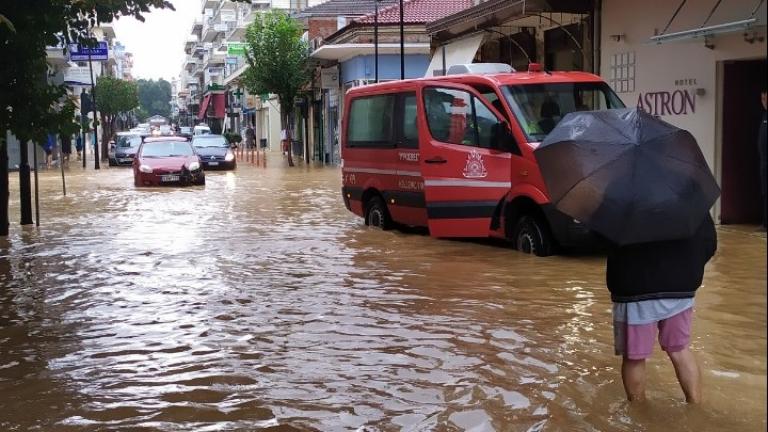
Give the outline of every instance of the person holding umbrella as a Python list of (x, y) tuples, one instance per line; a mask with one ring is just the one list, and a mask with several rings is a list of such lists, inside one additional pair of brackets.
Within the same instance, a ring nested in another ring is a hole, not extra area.
[(690, 134), (638, 110), (618, 110), (575, 112), (567, 115), (544, 140), (535, 153), (553, 204), (560, 211), (586, 225), (609, 244), (606, 280), (613, 304), (614, 345), (616, 354), (622, 356), (622, 380), (629, 401), (644, 400), (646, 384), (645, 361), (652, 354), (656, 338), (671, 360), (687, 402), (696, 403), (701, 400), (700, 371), (689, 346), (694, 295), (702, 282), (705, 265), (717, 250), (717, 237), (709, 210), (719, 195), (719, 189), (695, 140)]

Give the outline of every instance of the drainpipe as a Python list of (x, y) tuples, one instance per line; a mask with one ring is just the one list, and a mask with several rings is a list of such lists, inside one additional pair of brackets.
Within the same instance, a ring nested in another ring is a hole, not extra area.
[(593, 49), (592, 55), (593, 73), (599, 75), (601, 74), (601, 39), (602, 31), (601, 27), (602, 15), (602, 0), (595, 0), (593, 14)]

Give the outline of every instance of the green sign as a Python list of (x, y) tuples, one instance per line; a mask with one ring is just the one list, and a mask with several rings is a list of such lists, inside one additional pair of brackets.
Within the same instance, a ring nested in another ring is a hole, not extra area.
[(246, 43), (231, 42), (227, 44), (227, 56), (245, 56)]

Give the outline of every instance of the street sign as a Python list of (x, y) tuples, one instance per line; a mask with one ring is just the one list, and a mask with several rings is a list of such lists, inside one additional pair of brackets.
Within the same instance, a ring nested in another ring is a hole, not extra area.
[(246, 43), (237, 42), (229, 42), (227, 45), (227, 56), (245, 56)]
[(109, 49), (106, 41), (98, 41), (98, 47), (86, 47), (79, 44), (70, 44), (68, 47), (69, 57), (70, 61), (88, 61), (89, 59), (95, 61), (109, 61)]

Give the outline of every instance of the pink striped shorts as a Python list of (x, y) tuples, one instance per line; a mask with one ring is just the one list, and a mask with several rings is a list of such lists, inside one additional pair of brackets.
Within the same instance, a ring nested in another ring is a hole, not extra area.
[(690, 342), (690, 333), (692, 317), (692, 308), (689, 308), (671, 317), (657, 322), (638, 325), (632, 325), (622, 322), (614, 322), (614, 344), (616, 355), (622, 355), (627, 358), (633, 360), (645, 359), (651, 356), (655, 345), (656, 333), (658, 327), (658, 341), (663, 350), (667, 352), (677, 352), (686, 348)]

